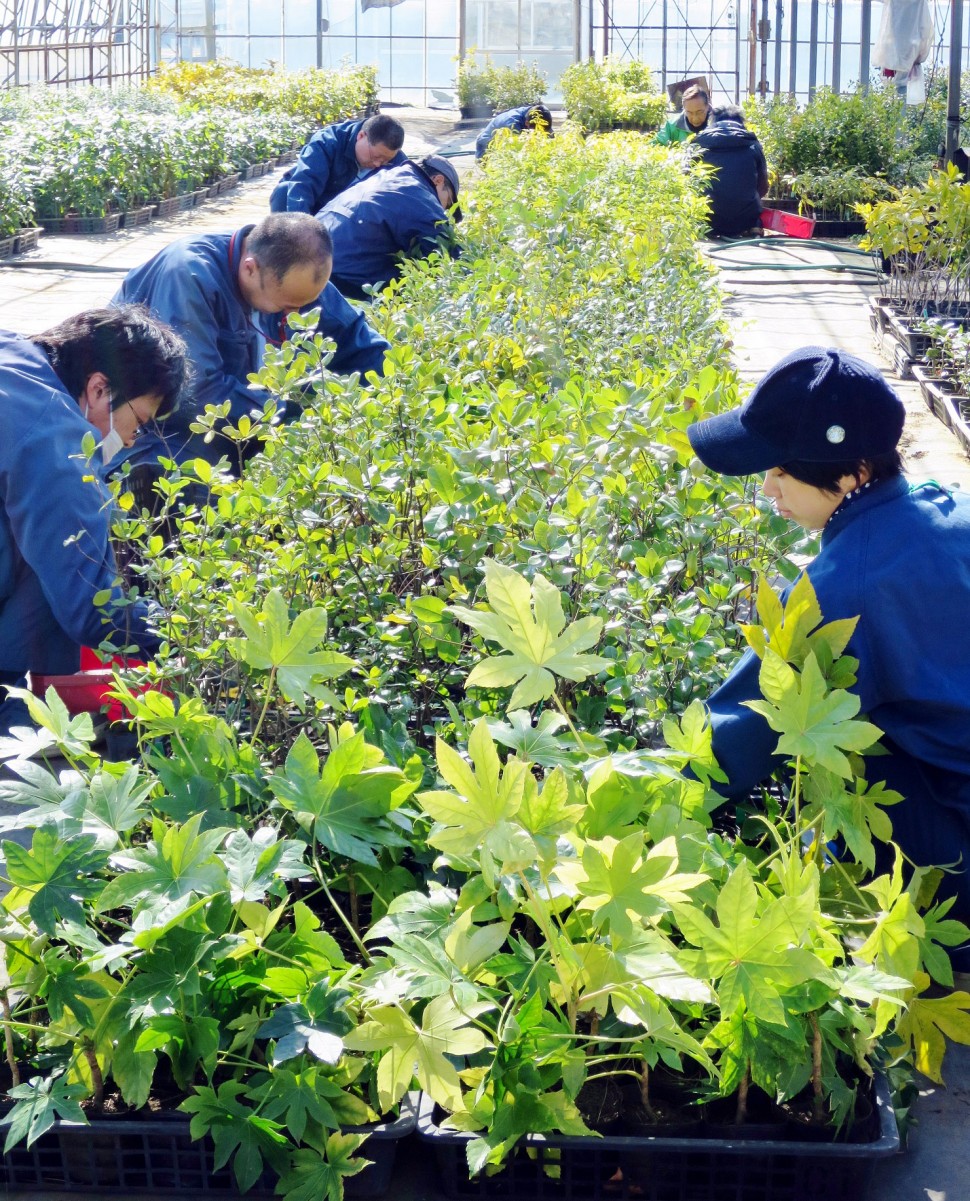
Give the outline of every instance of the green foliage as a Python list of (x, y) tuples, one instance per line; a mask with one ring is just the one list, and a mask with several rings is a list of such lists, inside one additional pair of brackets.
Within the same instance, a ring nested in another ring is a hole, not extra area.
[(600, 63), (590, 60), (572, 64), (562, 73), (561, 86), (568, 117), (589, 132), (618, 128), (649, 130), (658, 128), (665, 118), (667, 103), (665, 95), (657, 91), (649, 67), (637, 60), (606, 60)]
[(547, 91), (546, 77), (535, 62), (530, 65), (521, 61), (509, 66), (495, 66), (487, 54), (482, 62), (476, 56), (474, 49), (470, 49), (458, 63), (456, 82), (458, 103), (461, 109), (483, 107), (494, 113), (542, 101)]
[(250, 164), (267, 161), (300, 144), (317, 125), (350, 116), (371, 104), (377, 88), (374, 68), (344, 69), (338, 72), (305, 72), (291, 76), (226, 67), (219, 64), (177, 64), (143, 87), (117, 90), (36, 88), (0, 107), (0, 236), (41, 219), (77, 214), (102, 216), (198, 189)]
[(297, 72), (243, 67), (229, 61), (193, 62), (181, 61), (162, 67), (146, 86), (148, 92), (176, 97), (180, 102), (201, 109), (229, 109), (252, 117), (267, 114), (278, 114), (298, 121), (311, 129), (376, 109), (378, 92), (376, 67), (362, 65), (344, 66), (338, 69), (308, 69)]

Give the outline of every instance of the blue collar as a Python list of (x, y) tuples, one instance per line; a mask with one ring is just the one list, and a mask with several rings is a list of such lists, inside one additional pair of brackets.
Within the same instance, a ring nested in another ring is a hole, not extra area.
[(821, 533), (821, 542), (824, 546), (852, 521), (857, 517), (882, 504), (908, 494), (911, 490), (909, 482), (901, 474), (872, 482), (868, 487), (846, 495), (832, 514)]

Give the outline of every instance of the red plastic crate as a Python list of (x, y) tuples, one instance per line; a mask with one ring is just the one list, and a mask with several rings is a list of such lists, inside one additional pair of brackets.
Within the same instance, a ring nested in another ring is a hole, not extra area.
[(810, 239), (813, 235), (815, 224), (815, 218), (804, 217), (797, 214), (769, 208), (764, 208), (761, 213), (761, 224), (766, 229), (792, 237), (804, 239)]

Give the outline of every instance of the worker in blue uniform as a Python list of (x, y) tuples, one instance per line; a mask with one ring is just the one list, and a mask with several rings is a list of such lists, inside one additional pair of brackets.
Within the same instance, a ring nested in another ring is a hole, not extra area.
[(714, 109), (709, 124), (695, 136), (690, 152), (691, 156), (708, 164), (714, 171), (703, 187), (710, 201), (710, 232), (716, 237), (737, 237), (749, 231), (760, 236), (761, 201), (769, 189), (768, 171), (763, 149), (756, 135), (746, 128), (743, 113), (736, 105), (726, 105)]
[(271, 212), (303, 212), (313, 215), (338, 194), (362, 178), (383, 167), (407, 161), (402, 149), (404, 129), (393, 117), (379, 114), (366, 119), (331, 124), (314, 134), (302, 149), (297, 163), (286, 173), (271, 194), (270, 205)]
[(444, 245), (454, 257), (458, 252), (448, 211), (455, 207), (459, 191), (459, 177), (452, 163), (439, 156), (429, 156), (419, 162), (408, 162), (380, 171), (341, 193), (317, 214), (317, 218), (330, 235), (333, 245), (333, 266), (332, 281), (342, 294), (359, 299), (367, 298), (366, 287), (380, 288), (399, 276), (403, 257), (426, 257)]
[[(970, 640), (965, 632), (970, 606), (970, 498), (931, 483), (911, 485), (902, 474), (897, 445), (903, 428), (904, 406), (876, 368), (840, 350), (806, 347), (785, 357), (764, 376), (742, 407), (691, 426), (687, 432), (695, 452), (709, 468), (729, 476), (764, 472), (763, 491), (781, 514), (806, 529), (821, 531), (821, 551), (806, 569), (825, 621), (860, 618), (845, 652), (858, 660), (856, 691), (864, 714), (883, 731), (887, 755), (866, 758), (867, 782), (883, 781), (906, 799), (889, 810), (895, 841), (916, 865), (948, 865), (963, 857), (960, 872), (945, 877), (939, 894), (957, 896), (950, 916), (970, 921)], [(763, 717), (744, 704), (759, 696), (759, 659), (750, 649), (709, 701), (715, 755), (730, 781), (717, 789), (733, 799), (744, 795), (784, 761), (773, 754), (778, 740)], [(970, 949), (959, 953), (967, 971)]]
[(527, 130), (535, 130), (553, 136), (552, 125), (552, 117), (549, 109), (543, 104), (533, 104), (510, 109), (495, 115), (478, 136), (475, 149), (476, 159), (482, 159), (498, 129), (508, 129), (516, 133), (521, 133)]
[(192, 375), (185, 402), (167, 423), (145, 429), (126, 457), (134, 465), (154, 466), (162, 456), (180, 463), (199, 457), (214, 463), (228, 455), (231, 470), (240, 471), (243, 461), (259, 448), (258, 439), (241, 446), (217, 435), (209, 441), (189, 428), (207, 406), (230, 401), (229, 421), (236, 425), (242, 416), (260, 416), (270, 393), (247, 380), (260, 367), (265, 341), (283, 340), (287, 314), (320, 306), (319, 331), (337, 343), (330, 370), (339, 374), (383, 372), (383, 357), (389, 345), (329, 283), (332, 251), (328, 235), (314, 218), (304, 214), (276, 214), (234, 232), (197, 235), (170, 244), (144, 265), (128, 272), (112, 303), (142, 303), (181, 333), (188, 346)]
[[(66, 675), (78, 670), (80, 646), (98, 647), (105, 639), (120, 650), (132, 645), (145, 657), (158, 651), (159, 637), (144, 602), (123, 603), (110, 541), (110, 496), (101, 482), (100, 470), (150, 421), (168, 415), (178, 403), (186, 372), (186, 348), (178, 335), (138, 307), (96, 309), (76, 316), (31, 339), (0, 331), (0, 685), (24, 686), (27, 671)], [(25, 707), (0, 688), (0, 734), (27, 723)], [(97, 441), (96, 464), (83, 452), (82, 443), (91, 434)]]

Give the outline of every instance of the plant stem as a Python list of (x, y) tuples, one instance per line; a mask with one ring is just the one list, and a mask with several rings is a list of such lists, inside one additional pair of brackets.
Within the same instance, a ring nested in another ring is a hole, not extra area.
[(824, 1098), (822, 1080), (822, 1064), (823, 1042), (821, 1030), (816, 1012), (811, 1012), (808, 1017), (812, 1030), (812, 1077), (813, 1099), (813, 1121), (821, 1124), (824, 1120)]
[(641, 1060), (639, 1078), (639, 1087), (641, 1103), (646, 1113), (652, 1120), (656, 1120), (656, 1114), (651, 1104), (649, 1087), (650, 1079), (650, 1069), (646, 1060)]
[(12, 1087), (20, 1084), (20, 1075), (14, 1052), (13, 1035), (8, 990), (4, 987), (0, 992), (0, 1007), (2, 1005), (6, 1059), (11, 1073)]
[(94, 1048), (89, 1041), (85, 1040), (82, 1044), (82, 1051), (91, 1071), (94, 1107), (99, 1112), (103, 1111), (104, 1097), (104, 1081)]
[(735, 1125), (742, 1125), (747, 1119), (747, 1107), (750, 1084), (750, 1068), (746, 1067), (738, 1086), (737, 1099), (735, 1114)]
[[(330, 904), (337, 916), (348, 932), (366, 964), (371, 965), (371, 958), (365, 945), (353, 925), (343, 912), (323, 878), (321, 873), (318, 877), (322, 888)], [(314, 863), (319, 873), (320, 866), (314, 854)]]

